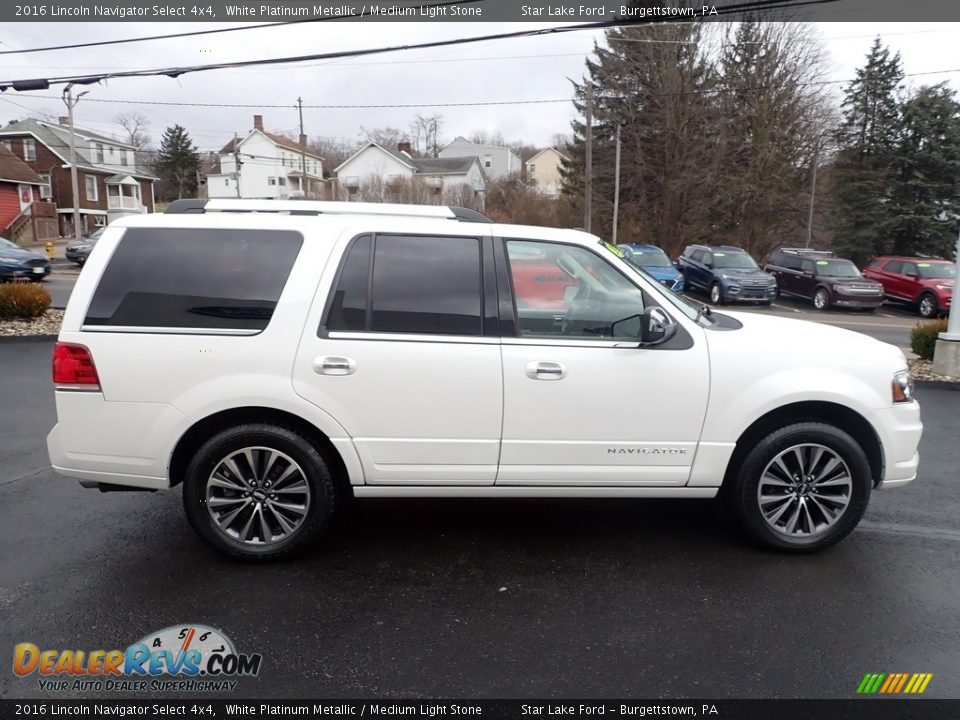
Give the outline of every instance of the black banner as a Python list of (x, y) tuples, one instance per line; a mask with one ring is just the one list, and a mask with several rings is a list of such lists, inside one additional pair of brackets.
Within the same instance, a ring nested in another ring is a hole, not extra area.
[(219, 22), (342, 21), (499, 22), (574, 23), (612, 21), (641, 22), (711, 20), (738, 20), (744, 11), (760, 13), (770, 19), (841, 22), (848, 21), (960, 21), (960, 4), (952, 0), (926, 0), (920, 4), (899, 0), (713, 0), (662, 0), (658, 2), (634, 2), (630, 0), (465, 0), (458, 2), (439, 0), (201, 0), (165, 0), (104, 0), (97, 2), (78, 0), (38, 0), (34, 2), (0, 3), (0, 22)]
[(381, 701), (359, 700), (214, 700), (198, 697), (190, 700), (0, 700), (0, 718), (173, 718), (279, 720), (298, 718), (486, 718), (559, 720), (563, 718), (699, 718), (727, 720), (954, 720), (960, 716), (960, 700), (886, 699), (824, 700), (561, 700), (399, 700)]

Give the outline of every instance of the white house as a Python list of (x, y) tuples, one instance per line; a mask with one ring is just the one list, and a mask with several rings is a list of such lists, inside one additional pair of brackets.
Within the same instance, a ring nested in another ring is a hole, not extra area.
[(562, 178), (560, 172), (561, 162), (568, 158), (553, 147), (548, 147), (530, 158), (526, 163), (527, 179), (533, 183), (539, 192), (549, 197), (558, 197), (562, 184)]
[[(231, 140), (218, 152), (219, 172), (207, 176), (206, 191), (209, 198), (277, 199), (299, 198), (319, 199), (323, 180), (323, 158), (302, 148), (298, 142), (283, 135), (264, 131), (262, 116), (254, 115), (254, 129), (244, 138)], [(306, 165), (306, 176), (301, 170)]]
[(430, 202), (436, 196), (436, 202), (447, 202), (443, 199), (459, 192), (459, 197), (472, 200), (482, 207), (486, 178), (477, 157), (415, 158), (411, 155), (409, 143), (401, 143), (396, 151), (390, 150), (374, 142), (369, 142), (335, 169), (340, 198), (347, 200), (373, 200), (419, 202)]
[(474, 143), (467, 140), (460, 135), (438, 153), (440, 158), (446, 158), (472, 156), (477, 157), (488, 180), (496, 180), (512, 174), (517, 174), (521, 172), (522, 164), (520, 158), (514, 151), (507, 147)]

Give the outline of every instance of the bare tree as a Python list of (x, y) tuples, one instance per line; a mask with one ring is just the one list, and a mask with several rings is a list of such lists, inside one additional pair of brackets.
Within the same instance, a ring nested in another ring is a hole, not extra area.
[(377, 128), (368, 128), (361, 126), (360, 133), (361, 139), (366, 142), (374, 142), (388, 150), (396, 150), (399, 143), (408, 139), (408, 134), (401, 129), (389, 127)]
[(507, 144), (501, 132), (497, 131), (492, 131), (484, 129), (479, 129), (471, 132), (468, 136), (468, 140), (477, 144), (497, 146), (506, 146)]
[(428, 116), (417, 114), (410, 126), (410, 136), (413, 149), (418, 156), (438, 157), (441, 147), (440, 134), (443, 124), (443, 117), (439, 114)]
[(322, 157), (325, 171), (329, 175), (358, 149), (358, 143), (354, 141), (349, 141), (343, 138), (316, 136), (308, 141), (307, 147), (308, 151)]
[(115, 118), (115, 122), (123, 128), (126, 141), (135, 148), (134, 153), (135, 165), (139, 166), (145, 164), (149, 157), (147, 150), (151, 139), (147, 131), (149, 127), (148, 117), (136, 112), (121, 113)]

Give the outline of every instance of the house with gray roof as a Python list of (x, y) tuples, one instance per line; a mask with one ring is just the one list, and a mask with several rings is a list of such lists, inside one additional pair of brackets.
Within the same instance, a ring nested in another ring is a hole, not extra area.
[(429, 158), (413, 157), (409, 143), (400, 143), (395, 151), (372, 141), (367, 143), (335, 169), (337, 198), (345, 200), (396, 202), (412, 202), (422, 204), (454, 204), (482, 208), (486, 182), (486, 177), (477, 156)]
[[(106, 135), (75, 127), (72, 131), (75, 146), (79, 193), (79, 204), (84, 233), (89, 233), (115, 219), (126, 215), (154, 212), (154, 184), (158, 177), (138, 165), (134, 146)], [(60, 233), (65, 236), (73, 236), (73, 211), (74, 203), (69, 159), (71, 130), (67, 118), (62, 117), (58, 124), (32, 119), (12, 123), (0, 129), (0, 142), (42, 178), (41, 199), (54, 203), (60, 222)]]

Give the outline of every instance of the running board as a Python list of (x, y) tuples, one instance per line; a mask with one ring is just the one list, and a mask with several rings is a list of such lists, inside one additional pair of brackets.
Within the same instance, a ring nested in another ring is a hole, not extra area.
[(450, 498), (678, 498), (707, 499), (716, 497), (719, 488), (711, 487), (538, 487), (524, 486), (376, 486), (365, 485), (352, 487), (355, 498), (390, 498), (413, 497)]

